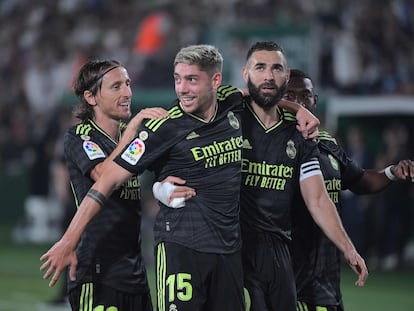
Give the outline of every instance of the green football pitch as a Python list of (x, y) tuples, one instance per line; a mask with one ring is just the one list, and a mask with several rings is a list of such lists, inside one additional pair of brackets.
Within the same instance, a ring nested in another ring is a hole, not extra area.
[[(52, 288), (48, 288), (48, 281), (42, 280), (42, 274), (39, 270), (40, 264), (39, 258), (51, 245), (16, 245), (10, 242), (8, 230), (0, 228), (0, 311), (68, 311), (70, 307), (50, 307), (44, 303), (56, 297), (59, 284)], [(342, 287), (346, 311), (414, 311), (414, 268), (389, 272), (377, 271), (371, 271), (366, 287), (358, 288), (353, 285), (356, 278), (348, 267), (344, 267), (342, 274)], [(149, 265), (148, 271), (151, 288), (154, 289), (154, 269)]]

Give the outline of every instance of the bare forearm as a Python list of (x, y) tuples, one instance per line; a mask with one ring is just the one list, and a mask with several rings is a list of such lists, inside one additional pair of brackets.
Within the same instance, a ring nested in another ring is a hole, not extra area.
[(137, 132), (140, 127), (144, 122), (144, 120), (164, 118), (168, 118), (168, 111), (163, 108), (157, 107), (147, 108), (143, 109), (132, 118), (129, 122), (121, 137), (117, 147), (112, 153), (109, 159), (113, 159), (117, 155), (137, 136)]
[(62, 237), (61, 240), (69, 245), (71, 249), (75, 249), (79, 241), (81, 236), (85, 229), (88, 224), (99, 211), (100, 211), (101, 207), (98, 203), (89, 197), (85, 197), (82, 202), (81, 205), (76, 212), (71, 222), (66, 231)]
[(305, 108), (301, 105), (295, 102), (290, 101), (283, 99), (282, 99), (278, 102), (278, 106), (294, 114), (296, 114), (300, 109), (304, 109)]
[(350, 190), (358, 194), (367, 194), (380, 192), (390, 185), (394, 181), (402, 180), (414, 182), (414, 161), (407, 159), (403, 160), (400, 160), (397, 164), (389, 166), (381, 170), (365, 170), (360, 180), (351, 186)]
[(328, 238), (344, 253), (355, 248), (352, 242), (346, 232), (344, 228), (341, 220), (338, 214), (335, 206), (329, 198), (322, 197), (319, 202), (319, 207), (310, 208), (312, 216), (317, 224), (323, 231)]
[(112, 193), (115, 188), (124, 181), (124, 176), (114, 173), (115, 164), (112, 164), (99, 180), (93, 185), (81, 202), (71, 222), (62, 238), (63, 241), (67, 243), (73, 248), (75, 248), (80, 239), (80, 238), (86, 227), (105, 204), (105, 202)]
[(302, 134), (305, 139), (314, 139), (318, 137), (319, 133), (318, 127), (320, 123), (319, 119), (314, 116), (309, 110), (297, 103), (289, 101), (283, 99), (278, 102), (279, 106), (295, 114), (297, 122), (297, 130)]
[(105, 162), (110, 161), (112, 161), (117, 155), (121, 153), (124, 148), (134, 139), (137, 133), (137, 131), (142, 122), (133, 122), (131, 121), (127, 128), (124, 131), (118, 143), (118, 144), (111, 154), (109, 155), (105, 161)]
[(142, 110), (133, 117), (128, 124), (127, 128), (124, 130), (116, 147), (112, 152), (105, 160), (105, 161), (99, 164), (92, 170), (90, 174), (92, 179), (96, 181), (101, 175), (105, 169), (108, 164), (114, 160), (116, 156), (120, 154), (123, 150), (136, 136), (138, 130), (143, 123), (145, 119), (151, 119), (164, 118), (168, 117), (168, 111), (162, 108), (155, 107), (153, 108), (146, 108)]
[(335, 205), (329, 197), (323, 181), (322, 175), (316, 175), (306, 178), (300, 182), (300, 187), (303, 198), (310, 213), (317, 224), (324, 232), (329, 239), (343, 252), (354, 247), (351, 241), (346, 233), (339, 216)]
[(337, 211), (336, 207), (330, 198), (324, 186), (321, 174), (307, 178), (301, 182), (301, 191), (306, 204), (314, 220), (323, 231), (328, 238), (341, 250), (346, 260), (350, 266), (358, 276), (358, 280), (354, 283), (358, 286), (363, 286), (368, 275), (368, 271), (363, 258), (359, 255), (347, 234), (343, 226)]
[(381, 191), (391, 184), (391, 180), (387, 178), (383, 171), (365, 170), (362, 177), (357, 183), (353, 184), (350, 188), (351, 191), (357, 194), (369, 194), (376, 193)]

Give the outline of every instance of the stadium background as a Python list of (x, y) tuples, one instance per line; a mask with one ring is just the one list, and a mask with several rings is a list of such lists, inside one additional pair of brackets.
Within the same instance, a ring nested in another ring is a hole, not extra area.
[[(383, 167), (386, 147), (394, 148), (397, 158), (413, 155), (414, 124), (414, 4), (408, 0), (267, 0), (244, 1), (240, 0), (166, 0), (160, 1), (106, 0), (1, 0), (0, 5), (0, 190), (1, 198), (0, 241), (0, 310), (49, 310), (43, 303), (53, 298), (57, 289), (49, 289), (41, 277), (38, 258), (60, 235), (63, 206), (58, 187), (60, 177), (56, 177), (61, 149), (61, 135), (71, 122), (70, 112), (76, 100), (71, 93), (71, 83), (74, 74), (82, 63), (88, 58), (116, 58), (125, 64), (133, 81), (134, 92), (133, 105), (134, 112), (145, 106), (166, 105), (174, 98), (172, 71), (173, 57), (179, 48), (187, 44), (206, 43), (217, 45), (224, 57), (224, 82), (242, 87), (241, 70), (248, 47), (257, 40), (273, 40), (284, 46), (290, 67), (304, 70), (313, 77), (320, 99), (318, 115), (331, 133), (350, 150), (356, 145), (355, 155), (364, 167)], [(348, 193), (343, 193), (351, 207), (343, 216), (345, 225), (367, 259), (372, 274), (365, 289), (353, 289), (353, 276), (344, 268), (344, 288), (345, 302), (348, 310), (392, 310), (414, 311), (412, 294), (414, 287), (414, 187), (404, 184), (404, 193), (393, 192), (356, 199)], [(144, 245), (150, 273), (152, 261), (151, 238), (151, 222), (155, 207), (150, 197), (147, 201), (147, 216), (143, 225)], [(350, 139), (360, 138), (364, 138), (361, 144), (352, 144)], [(388, 207), (384, 202), (392, 202), (394, 194), (396, 203)], [(366, 151), (366, 162), (362, 162), (361, 152)], [(30, 199), (38, 199), (45, 204), (37, 205)]]

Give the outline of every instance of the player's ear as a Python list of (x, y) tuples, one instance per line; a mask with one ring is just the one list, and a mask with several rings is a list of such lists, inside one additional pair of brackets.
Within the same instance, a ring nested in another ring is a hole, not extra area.
[(222, 81), (222, 74), (219, 72), (217, 72), (213, 74), (212, 79), (213, 88), (216, 89), (221, 85)]
[(319, 95), (315, 94), (313, 95), (314, 103), (314, 109), (316, 109), (318, 102), (319, 97), (317, 96)]
[(248, 78), (248, 71), (246, 67), (243, 67), (242, 73), (243, 77), (243, 78), (247, 84)]
[(92, 93), (91, 91), (87, 90), (85, 90), (83, 94), (83, 95), (85, 99), (88, 103), (89, 104), (92, 106), (96, 105), (95, 97)]

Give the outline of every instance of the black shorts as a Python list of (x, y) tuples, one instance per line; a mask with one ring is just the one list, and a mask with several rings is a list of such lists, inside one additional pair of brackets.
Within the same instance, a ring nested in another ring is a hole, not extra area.
[(157, 309), (159, 311), (179, 310), (180, 311), (200, 311), (204, 310), (213, 311), (245, 311), (245, 306), (241, 260), (239, 251), (232, 254), (201, 253), (174, 243), (164, 242), (158, 244), (155, 249), (156, 267)]
[(68, 297), (72, 310), (81, 311), (112, 310), (117, 311), (153, 311), (152, 303), (150, 293), (138, 294), (133, 294), (119, 291), (108, 286), (96, 283), (85, 283), (75, 288), (69, 292)]
[(333, 306), (331, 305), (324, 306), (322, 305), (318, 305), (308, 304), (304, 302), (298, 301), (297, 304), (297, 311), (344, 311), (344, 309), (342, 305)]
[(253, 236), (247, 234), (243, 241), (242, 256), (243, 263), (244, 283), (250, 297), (251, 306), (249, 310), (254, 311), (280, 310), (287, 311), (296, 311), (296, 291), (294, 275), (289, 251), (286, 243), (277, 237), (267, 234), (256, 234)]

